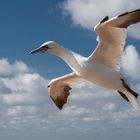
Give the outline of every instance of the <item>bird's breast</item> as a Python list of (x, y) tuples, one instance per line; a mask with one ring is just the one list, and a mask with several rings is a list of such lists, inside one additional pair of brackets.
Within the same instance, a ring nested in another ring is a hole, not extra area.
[[(118, 85), (120, 81), (119, 82), (120, 77), (120, 73), (111, 68), (108, 67), (102, 64), (95, 62), (93, 63), (86, 63), (82, 65), (80, 70), (79, 73), (80, 77), (81, 77), (97, 85), (102, 86), (108, 88), (116, 89), (114, 88), (116, 87), (113, 87)], [(113, 82), (114, 84), (114, 85), (112, 84)]]

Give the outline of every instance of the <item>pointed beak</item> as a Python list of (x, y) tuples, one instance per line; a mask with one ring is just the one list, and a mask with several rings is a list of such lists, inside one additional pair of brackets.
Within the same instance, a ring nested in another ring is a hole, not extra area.
[(29, 52), (29, 54), (33, 54), (39, 52), (41, 52), (41, 48), (36, 48), (38, 49), (35, 49)]
[(29, 54), (39, 53), (43, 53), (47, 51), (49, 49), (51, 49), (47, 46), (43, 47), (45, 46), (41, 46), (41, 47), (35, 49), (29, 52)]

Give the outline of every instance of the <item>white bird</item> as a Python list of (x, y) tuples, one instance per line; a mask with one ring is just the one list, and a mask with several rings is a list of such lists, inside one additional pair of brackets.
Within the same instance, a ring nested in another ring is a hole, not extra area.
[(83, 80), (87, 80), (99, 86), (115, 90), (120, 94), (122, 98), (131, 103), (136, 110), (140, 111), (140, 106), (137, 100), (138, 94), (131, 89), (128, 84), (126, 80), (120, 71), (120, 66), (121, 58), (123, 50), (125, 43), (127, 31), (127, 27), (132, 24), (140, 22), (140, 9), (134, 11), (128, 12), (110, 19), (107, 15), (101, 22), (96, 25), (94, 29), (98, 36), (98, 44), (94, 52), (90, 56), (86, 58), (81, 56), (66, 49), (57, 43), (53, 41), (49, 41), (41, 45), (41, 47), (31, 51), (30, 54), (38, 52), (42, 52), (43, 53), (47, 52), (55, 55), (63, 59), (69, 66), (74, 72), (58, 78), (52, 80), (48, 86), (49, 90), (50, 96), (58, 108), (62, 109), (64, 104), (67, 103), (67, 99), (69, 95), (73, 85), (77, 84)]

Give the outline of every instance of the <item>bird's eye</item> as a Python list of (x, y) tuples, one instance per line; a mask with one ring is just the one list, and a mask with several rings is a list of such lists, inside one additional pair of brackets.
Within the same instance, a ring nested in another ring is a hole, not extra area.
[(43, 47), (42, 45), (42, 49), (51, 49), (48, 45), (44, 45)]
[(50, 88), (50, 85), (48, 85), (48, 88)]
[(42, 48), (46, 48), (46, 46), (42, 46)]

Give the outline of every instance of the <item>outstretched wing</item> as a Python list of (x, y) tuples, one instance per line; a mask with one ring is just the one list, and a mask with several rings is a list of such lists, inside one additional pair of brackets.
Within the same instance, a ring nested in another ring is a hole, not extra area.
[(99, 23), (95, 26), (95, 30), (98, 36), (98, 43), (97, 47), (93, 53), (89, 56), (89, 60), (92, 61), (92, 60), (100, 62), (112, 68), (118, 69), (119, 67), (120, 69), (120, 62), (122, 53), (125, 43), (127, 31), (127, 27), (132, 24), (134, 24), (138, 22), (140, 22), (140, 9), (134, 11), (125, 13), (116, 17), (112, 18), (109, 21), (108, 17), (106, 17)]
[(65, 76), (55, 79), (53, 79), (48, 86), (49, 88), (49, 90), (50, 96), (53, 101), (59, 109), (62, 109), (65, 103), (67, 103), (67, 99), (70, 94), (70, 90), (71, 90), (73, 85), (77, 84), (83, 81), (84, 80), (80, 78), (74, 73), (70, 73), (72, 74), (66, 75)]

